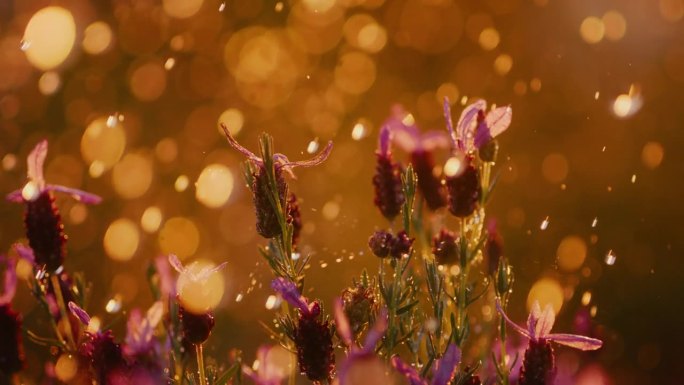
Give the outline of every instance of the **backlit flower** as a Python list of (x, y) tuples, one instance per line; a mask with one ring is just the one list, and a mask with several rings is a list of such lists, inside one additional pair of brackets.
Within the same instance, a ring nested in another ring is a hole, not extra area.
[(401, 176), (402, 170), (400, 165), (395, 162), (392, 157), (391, 146), (391, 141), (392, 133), (390, 127), (386, 125), (381, 128), (378, 140), (378, 148), (376, 152), (377, 161), (375, 174), (372, 180), (375, 193), (374, 202), (385, 218), (392, 221), (400, 212), (405, 198), (403, 194)]
[[(281, 234), (282, 230), (278, 218), (275, 205), (271, 200), (272, 195), (269, 187), (268, 174), (263, 159), (239, 144), (231, 134), (225, 125), (221, 124), (228, 141), (232, 147), (247, 157), (248, 161), (254, 166), (253, 183), (250, 187), (252, 191), (257, 220), (256, 228), (258, 233), (266, 238), (272, 238)], [(288, 206), (291, 199), (288, 195), (288, 188), (282, 172), (285, 172), (294, 177), (292, 170), (295, 166), (310, 167), (320, 164), (327, 159), (332, 149), (333, 144), (330, 140), (325, 148), (309, 160), (297, 161), (289, 161), (285, 155), (278, 153), (273, 154), (273, 160), (275, 176), (275, 181), (279, 202), (285, 216), (288, 212)]]
[(142, 313), (139, 309), (135, 309), (130, 312), (129, 318), (127, 324), (127, 332), (125, 340), (124, 350), (128, 356), (145, 355), (155, 350), (154, 330), (160, 322), (164, 313), (163, 301), (157, 301), (149, 308), (143, 317)]
[(428, 380), (421, 377), (415, 368), (405, 363), (397, 356), (392, 357), (392, 364), (399, 373), (405, 376), (411, 385), (448, 385), (454, 377), (456, 367), (459, 363), (461, 358), (461, 353), (458, 347), (453, 343), (448, 346), (446, 351), (442, 357), (435, 361), (433, 372), (432, 380), (428, 382)]
[(67, 193), (80, 202), (91, 204), (99, 203), (102, 199), (96, 195), (68, 187), (47, 184), (44, 178), (43, 167), (47, 155), (48, 145), (47, 141), (43, 140), (36, 145), (27, 158), (27, 171), (28, 181), (23, 188), (10, 193), (6, 197), (10, 202), (24, 203), (26, 207), (24, 220), (27, 238), (35, 256), (35, 263), (37, 267), (44, 268), (49, 272), (57, 271), (63, 264), (66, 252), (65, 245), (67, 237), (64, 232), (64, 227), (52, 191), (57, 191)]
[(444, 113), (449, 133), (452, 139), (454, 149), (467, 153), (480, 149), (490, 141), (508, 128), (512, 119), (512, 110), (510, 106), (498, 107), (485, 114), (487, 107), (486, 101), (482, 100), (478, 100), (465, 108), (461, 114), (455, 130), (454, 129), (451, 118), (451, 111), (449, 101), (445, 97), (444, 104)]

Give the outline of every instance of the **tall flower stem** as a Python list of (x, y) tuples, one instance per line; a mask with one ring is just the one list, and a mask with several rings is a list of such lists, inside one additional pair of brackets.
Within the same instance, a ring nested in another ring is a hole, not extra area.
[(203, 349), (202, 344), (196, 344), (195, 346), (198, 370), (201, 385), (207, 385), (207, 381), (206, 378), (204, 361), (203, 354)]
[(500, 367), (501, 385), (509, 385), (509, 372), (508, 365), (506, 357), (506, 322), (504, 318), (500, 316), (500, 343), (501, 349)]
[[(66, 310), (66, 306), (60, 284), (58, 275), (54, 273), (50, 275), (51, 284), (52, 284), (56, 299), (60, 312), (61, 316), (64, 321), (64, 328), (66, 329), (67, 339), (69, 343), (69, 348), (75, 351), (76, 347), (69, 317), (68, 313), (69, 314)], [(59, 330), (57, 327), (57, 332), (59, 335)]]

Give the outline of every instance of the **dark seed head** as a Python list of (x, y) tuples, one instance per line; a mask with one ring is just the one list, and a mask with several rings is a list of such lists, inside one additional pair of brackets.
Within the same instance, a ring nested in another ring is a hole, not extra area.
[(296, 246), (301, 232), (302, 224), (301, 213), (297, 198), (294, 193), (290, 193), (288, 198), (287, 205), (288, 223), (292, 224), (293, 228), (292, 242), (293, 246)]
[(372, 288), (358, 284), (354, 286), (346, 289), (342, 293), (342, 299), (344, 307), (344, 312), (350, 323), (354, 335), (356, 336), (366, 328), (370, 322), (371, 316), (377, 311), (378, 303)]
[(401, 230), (392, 240), (391, 245), (390, 256), (396, 259), (400, 258), (405, 254), (409, 254), (413, 243), (415, 239), (414, 238), (410, 238), (404, 230)]
[(446, 205), (446, 199), (443, 187), (439, 178), (434, 175), (435, 163), (432, 152), (421, 150), (411, 153), (411, 162), (418, 178), (418, 187), (424, 198), (429, 209), (434, 211)]
[(210, 313), (198, 314), (191, 313), (181, 306), (179, 306), (179, 316), (182, 326), (182, 331), (184, 339), (193, 344), (196, 345), (204, 343), (208, 338), (215, 324), (214, 316)]
[(334, 374), (335, 362), (335, 358), (332, 340), (333, 334), (328, 320), (322, 321), (319, 316), (319, 312), (312, 311), (310, 314), (301, 314), (299, 320), (294, 336), (294, 341), (296, 346), (300, 372), (306, 375), (309, 380), (322, 382), (331, 380)]
[(466, 217), (472, 214), (475, 210), (482, 193), (479, 172), (477, 168), (473, 166), (471, 157), (466, 157), (466, 166), (463, 172), (459, 175), (446, 178), (446, 184), (448, 195), (448, 207), (450, 212), (457, 217)]
[(44, 191), (33, 201), (27, 201), (24, 221), (26, 230), (26, 234), (30, 246), (34, 252), (36, 265), (42, 269), (43, 265), (48, 272), (53, 272), (59, 269), (64, 262), (66, 252), (65, 247), (67, 237), (65, 233), (60, 213), (55, 203), (54, 197), (50, 191)]
[[(272, 238), (282, 233), (276, 210), (271, 202), (270, 198), (271, 194), (268, 181), (268, 173), (263, 165), (258, 168), (254, 175), (254, 179), (252, 189), (253, 193), (253, 197), (256, 213), (256, 229), (259, 234), (266, 238)], [(276, 185), (281, 206), (284, 210), (286, 207), (286, 198), (288, 187), (283, 175), (281, 167), (275, 166)]]
[(112, 377), (121, 375), (121, 373), (126, 372), (128, 365), (125, 359), (120, 345), (114, 341), (111, 330), (108, 330), (104, 332), (92, 333), (87, 333), (87, 340), (83, 344), (81, 348), (81, 352), (89, 361), (99, 384), (111, 384)]
[(391, 155), (378, 153), (377, 157), (376, 172), (373, 178), (373, 184), (375, 188), (375, 195), (374, 202), (384, 216), (389, 220), (394, 219), (400, 212), (405, 199), (402, 188), (401, 175), (401, 167), (392, 161)]
[(390, 252), (393, 238), (389, 232), (385, 231), (375, 231), (373, 235), (369, 239), (368, 244), (374, 255), (380, 258), (384, 258), (388, 256)]
[(546, 339), (538, 339), (537, 341), (531, 340), (525, 353), (522, 367), (520, 371), (519, 385), (552, 385), (555, 375), (554, 356), (551, 344)]
[(446, 229), (442, 229), (433, 239), (433, 244), (432, 251), (438, 264), (442, 265), (447, 264), (455, 264), (459, 262), (459, 251), (457, 246), (458, 238), (454, 233)]
[(21, 318), (20, 314), (14, 311), (10, 308), (10, 304), (0, 305), (0, 342), (0, 371), (6, 375), (9, 376), (22, 370), (24, 366), (24, 353), (22, 341)]

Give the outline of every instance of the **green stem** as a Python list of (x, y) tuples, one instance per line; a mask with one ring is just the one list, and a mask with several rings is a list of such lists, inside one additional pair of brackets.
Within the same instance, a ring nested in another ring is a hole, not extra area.
[(501, 347), (500, 368), (502, 377), (501, 382), (502, 385), (509, 385), (509, 371), (508, 364), (506, 361), (506, 323), (503, 317), (500, 317), (500, 343)]
[(196, 351), (197, 363), (199, 375), (200, 384), (203, 385), (207, 385), (204, 362), (203, 353), (203, 349), (202, 344), (196, 344), (195, 347)]

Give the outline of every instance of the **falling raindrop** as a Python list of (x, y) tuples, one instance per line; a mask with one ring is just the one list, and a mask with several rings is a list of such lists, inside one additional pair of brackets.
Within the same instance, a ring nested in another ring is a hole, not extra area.
[(357, 141), (362, 139), (367, 135), (367, 131), (365, 126), (364, 124), (359, 122), (355, 124), (353, 128), (351, 133), (352, 139), (357, 140)]
[(245, 296), (241, 293), (240, 293), (236, 296), (235, 301), (236, 302), (241, 302), (244, 297)]
[(164, 68), (167, 70), (171, 70), (175, 65), (175, 59), (171, 57), (167, 59), (164, 64)]
[(634, 183), (636, 182), (636, 178), (637, 178), (636, 174), (633, 174), (631, 178), (631, 183), (635, 184)]
[(273, 309), (279, 305), (279, 302), (278, 297), (277, 297), (274, 295), (270, 295), (267, 299), (265, 305), (266, 308), (270, 310)]
[(31, 42), (27, 40), (22, 39), (20, 42), (20, 48), (22, 51), (26, 51), (30, 48), (31, 44)]
[(105, 310), (110, 314), (119, 312), (121, 310), (122, 304), (121, 296), (117, 294), (106, 303)]
[(312, 154), (316, 152), (319, 148), (319, 145), (318, 138), (313, 139), (315, 140), (310, 141), (307, 147), (307, 153)]
[(222, 2), (219, 6), (218, 10), (219, 12), (223, 12), (224, 11), (226, 7), (226, 3), (224, 2)]
[(613, 251), (612, 249), (610, 250), (609, 250), (605, 257), (605, 263), (610, 266), (614, 265), (616, 261), (616, 256)]
[(595, 217), (592, 222), (591, 227), (594, 228), (597, 226), (598, 219), (599, 218)]
[(106, 122), (107, 127), (112, 128), (113, 128), (117, 125), (118, 121), (117, 117), (118, 113), (114, 113), (116, 114), (109, 115)]
[(275, 4), (275, 11), (277, 12), (281, 12), (283, 10), (284, 6), (283, 2), (280, 2), (280, 1)]
[(541, 222), (540, 226), (540, 230), (542, 230), (543, 231), (547, 229), (549, 225), (549, 218), (548, 216)]
[(599, 95), (600, 95), (599, 91), (596, 91), (594, 95), (594, 99), (597, 100), (599, 99)]

